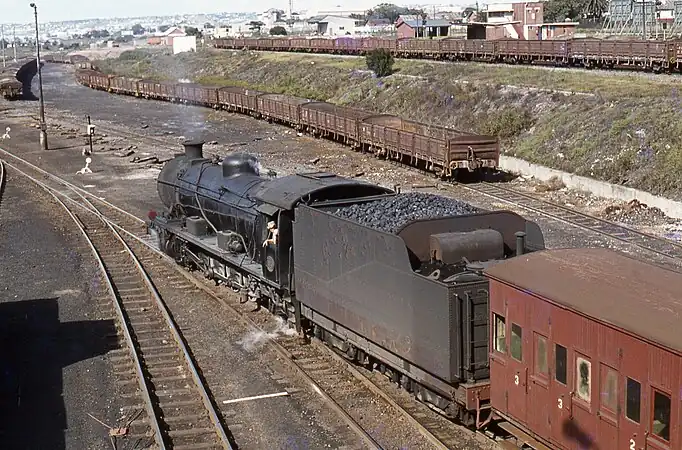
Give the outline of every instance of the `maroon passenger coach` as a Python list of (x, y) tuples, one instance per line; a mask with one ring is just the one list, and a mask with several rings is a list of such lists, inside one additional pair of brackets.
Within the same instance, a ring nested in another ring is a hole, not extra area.
[(570, 449), (644, 449), (657, 450), (682, 448), (682, 319), (682, 274), (654, 266), (606, 249), (563, 249), (542, 251), (511, 259), (491, 267), (486, 272), (490, 279), (490, 361), (491, 405), (497, 414), (535, 439), (553, 448)]

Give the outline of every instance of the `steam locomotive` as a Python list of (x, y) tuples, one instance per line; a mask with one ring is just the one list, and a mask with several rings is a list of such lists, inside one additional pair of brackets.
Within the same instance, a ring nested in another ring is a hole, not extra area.
[(164, 165), (157, 179), (158, 194), (166, 209), (160, 214), (150, 212), (149, 232), (157, 237), (159, 247), (180, 264), (203, 272), (205, 276), (240, 293), (244, 302), (250, 300), (285, 318), (301, 333), (317, 336), (358, 364), (377, 368), (418, 398), (444, 414), (468, 425), (481, 426), (490, 407), (488, 343), (488, 280), (482, 271), (493, 263), (544, 248), (544, 238), (537, 224), (509, 211), (484, 211), (464, 215), (417, 219), (404, 223), (396, 232), (388, 232), (339, 215), (337, 211), (358, 206), (372, 207), (403, 194), (380, 186), (327, 173), (299, 173), (278, 178), (264, 172), (255, 156), (234, 152), (221, 160), (204, 158), (201, 141), (185, 142), (185, 151)]

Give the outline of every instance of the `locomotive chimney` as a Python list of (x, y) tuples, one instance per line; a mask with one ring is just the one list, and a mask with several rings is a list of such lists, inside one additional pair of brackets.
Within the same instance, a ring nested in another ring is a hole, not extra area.
[(198, 159), (203, 158), (203, 146), (204, 142), (199, 140), (188, 140), (183, 143), (185, 150), (185, 155), (189, 158), (194, 159)]
[(516, 239), (516, 256), (520, 256), (524, 254), (525, 246), (525, 241), (526, 233), (520, 231), (515, 233)]

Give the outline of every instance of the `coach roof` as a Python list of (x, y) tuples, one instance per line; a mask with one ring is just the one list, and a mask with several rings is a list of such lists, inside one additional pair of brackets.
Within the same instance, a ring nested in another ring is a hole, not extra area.
[(642, 262), (610, 250), (597, 248), (546, 250), (527, 254), (490, 267), (485, 273), (490, 277), (551, 301), (559, 305), (630, 332), (682, 353), (682, 274)]

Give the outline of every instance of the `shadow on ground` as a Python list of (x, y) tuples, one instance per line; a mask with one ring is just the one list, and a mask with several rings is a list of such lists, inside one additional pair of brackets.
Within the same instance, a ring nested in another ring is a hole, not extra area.
[[(107, 353), (117, 347), (115, 322), (110, 320), (63, 322), (59, 320), (58, 298), (47, 298), (0, 303), (0, 449), (65, 449), (66, 409), (63, 396), (63, 369), (74, 363)], [(79, 399), (66, 399), (70, 402)]]

